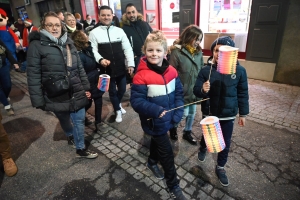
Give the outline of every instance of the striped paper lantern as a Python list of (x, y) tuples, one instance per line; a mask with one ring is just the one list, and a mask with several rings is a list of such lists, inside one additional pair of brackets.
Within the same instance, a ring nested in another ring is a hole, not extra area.
[(233, 47), (225, 45), (219, 47), (218, 62), (217, 67), (217, 71), (222, 74), (234, 74), (236, 73), (236, 69), (238, 53), (238, 48)]
[(223, 150), (225, 147), (226, 146), (224, 140), (218, 117), (213, 116), (209, 116), (201, 120), (200, 124), (202, 128), (202, 130), (207, 148), (208, 152), (215, 153), (217, 153)]
[(102, 91), (105, 92), (107, 92), (109, 88), (110, 80), (110, 76), (106, 74), (103, 74), (99, 76), (99, 78), (97, 88)]

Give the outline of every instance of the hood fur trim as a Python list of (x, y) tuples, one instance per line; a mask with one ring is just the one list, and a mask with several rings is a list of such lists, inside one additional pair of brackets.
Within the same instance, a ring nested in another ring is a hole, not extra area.
[[(126, 14), (125, 12), (122, 16), (122, 23), (123, 25), (127, 25), (130, 26), (130, 20), (127, 19)], [(139, 13), (138, 12), (137, 19), (137, 20), (141, 20), (142, 22), (143, 18), (143, 15)]]

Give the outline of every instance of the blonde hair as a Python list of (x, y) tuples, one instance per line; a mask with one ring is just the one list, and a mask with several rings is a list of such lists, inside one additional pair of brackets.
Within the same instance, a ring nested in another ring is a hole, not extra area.
[(166, 53), (168, 49), (167, 44), (167, 39), (163, 33), (163, 32), (159, 30), (156, 30), (148, 34), (147, 38), (146, 38), (143, 46), (142, 47), (142, 52), (145, 54), (147, 46), (148, 43), (153, 42), (159, 42), (163, 47)]
[(72, 18), (76, 19), (73, 14), (69, 12), (65, 12), (64, 15), (64, 21), (67, 22), (68, 17), (72, 17)]

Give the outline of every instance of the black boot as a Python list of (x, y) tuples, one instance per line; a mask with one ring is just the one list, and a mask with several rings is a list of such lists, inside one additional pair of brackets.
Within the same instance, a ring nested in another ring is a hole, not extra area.
[(187, 140), (190, 144), (195, 145), (197, 145), (197, 141), (191, 136), (191, 131), (182, 131), (184, 132), (183, 137), (183, 139)]
[(94, 123), (91, 121), (86, 117), (85, 118), (85, 126), (88, 126)]
[(169, 130), (170, 134), (170, 138), (173, 140), (177, 141), (178, 139), (177, 130), (176, 126), (175, 128), (172, 128)]

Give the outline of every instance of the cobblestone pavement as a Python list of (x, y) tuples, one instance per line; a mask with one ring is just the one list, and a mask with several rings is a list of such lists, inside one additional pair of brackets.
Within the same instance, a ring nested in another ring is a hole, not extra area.
[[(161, 199), (169, 199), (169, 196), (165, 189), (165, 182), (156, 179), (145, 166), (149, 152), (147, 145), (150, 139), (150, 137), (131, 134), (132, 130), (137, 128), (128, 121), (124, 120), (123, 125), (127, 126), (126, 129), (115, 123), (110, 123), (114, 117), (111, 106), (104, 103), (104, 113), (108, 129), (108, 133), (93, 133), (93, 127), (91, 126), (86, 128), (86, 133), (94, 137), (91, 143), (94, 147), (101, 151), (105, 156), (131, 174), (136, 180), (146, 184), (152, 190), (160, 194)], [(254, 122), (281, 129), (286, 129), (294, 133), (300, 133), (300, 87), (279, 84), (249, 79), (250, 107), (250, 113), (247, 119)], [(197, 153), (197, 148), (186, 145), (183, 150), (178, 148), (178, 144), (172, 143), (174, 150), (176, 167), (178, 175), (181, 181), (180, 184), (186, 196), (190, 199), (220, 199), (224, 200), (237, 199), (258, 199), (254, 193), (251, 197), (238, 194), (234, 191), (228, 190), (218, 186), (218, 182), (209, 181), (211, 176), (215, 176), (213, 172), (207, 175), (207, 181), (203, 175), (199, 176), (194, 172), (200, 170), (192, 166), (200, 165), (188, 159), (193, 158)], [(23, 74), (12, 72), (13, 83), (21, 89), (28, 95), (26, 80), (26, 76)], [(232, 153), (232, 157), (243, 162), (247, 163), (251, 159), (252, 155), (244, 156), (238, 154), (245, 151), (234, 142), (232, 149), (237, 150), (238, 153)], [(292, 178), (286, 178), (290, 180), (296, 179), (297, 191), (299, 194), (299, 181), (300, 173), (292, 174)], [(257, 171), (259, 164), (261, 169), (264, 167), (258, 162), (253, 163), (252, 170)], [(194, 125), (199, 128), (200, 111)], [(128, 109), (128, 93), (125, 99), (126, 106)], [(264, 174), (272, 173), (265, 169)], [(197, 129), (195, 136), (200, 137)], [(93, 115), (87, 116), (93, 121)], [(129, 117), (136, 118), (137, 116), (133, 114)], [(103, 101), (108, 101), (107, 95)], [(274, 169), (267, 164), (269, 168)], [(273, 199), (268, 197), (264, 199)], [(242, 157), (246, 159), (242, 161)]]

